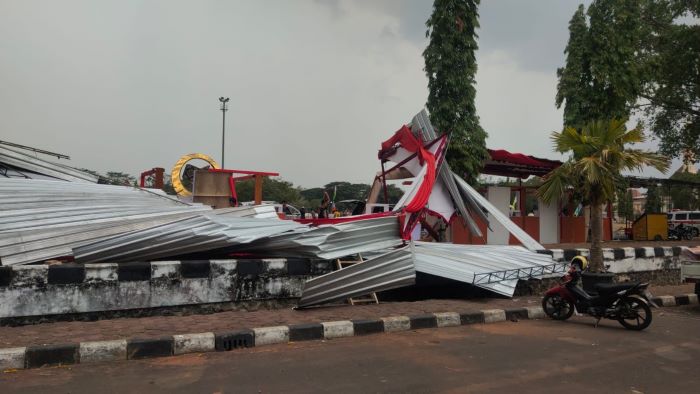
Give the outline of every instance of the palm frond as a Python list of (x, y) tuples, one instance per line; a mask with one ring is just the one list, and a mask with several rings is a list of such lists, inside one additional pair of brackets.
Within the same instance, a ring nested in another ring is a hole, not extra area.
[(537, 190), (537, 197), (547, 204), (556, 201), (564, 195), (567, 189), (571, 184), (571, 170), (573, 166), (571, 161), (567, 161), (559, 167), (551, 172), (545, 177), (543, 178), (543, 182)]

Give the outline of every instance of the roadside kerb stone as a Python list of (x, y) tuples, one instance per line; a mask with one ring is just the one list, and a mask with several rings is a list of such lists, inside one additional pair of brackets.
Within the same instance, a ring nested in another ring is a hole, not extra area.
[(483, 312), (484, 316), (484, 323), (491, 323), (505, 321), (506, 319), (506, 314), (504, 310), (500, 309), (491, 309), (487, 310), (483, 310), (480, 312)]
[(446, 327), (457, 326), (461, 325), (461, 320), (459, 314), (454, 312), (445, 312), (441, 313), (434, 313), (437, 321), (437, 327)]
[(352, 321), (334, 321), (332, 322), (326, 322), (320, 323), (323, 325), (324, 339), (330, 339), (354, 336), (354, 327)]
[[(413, 329), (445, 327), (472, 324), (501, 322), (510, 319), (531, 319), (546, 318), (543, 309), (537, 306), (507, 309), (491, 309), (474, 312), (457, 313), (453, 312), (432, 313), (414, 316), (392, 316), (379, 319), (347, 320), (285, 326), (264, 327), (225, 333), (201, 333), (174, 335), (170, 337), (143, 339), (134, 338), (121, 340), (84, 342), (76, 344), (33, 346), (0, 349), (0, 371), (12, 369), (33, 368), (45, 366), (170, 356), (187, 353), (231, 350), (242, 347), (260, 346), (304, 340), (317, 340), (366, 335), (375, 333), (405, 331)], [(654, 297), (655, 302), (663, 306), (698, 304), (698, 297), (695, 293), (686, 295)], [(225, 341), (243, 341), (224, 349)]]
[(676, 297), (667, 295), (665, 296), (660, 296), (656, 297), (660, 302), (661, 305), (665, 307), (670, 306), (675, 306), (676, 304), (675, 298)]
[(425, 314), (423, 315), (409, 316), (411, 328), (412, 329), (434, 328), (437, 327), (437, 320), (434, 314)]
[(688, 305), (690, 302), (689, 297), (686, 295), (677, 295), (673, 298), (675, 298), (675, 304), (679, 306), (686, 305)]
[(394, 316), (392, 317), (387, 317), (382, 319), (384, 323), (384, 332), (393, 332), (406, 331), (411, 329), (411, 319), (407, 316)]
[(25, 357), (26, 347), (18, 347), (16, 348), (12, 348), (0, 349), (0, 372), (5, 370), (16, 369), (23, 369), (25, 366)]
[(311, 324), (301, 324), (293, 325), (289, 326), (289, 340), (292, 342), (296, 341), (315, 340), (324, 338), (324, 328), (322, 324), (316, 323)]
[(215, 350), (215, 334), (211, 331), (206, 333), (187, 334), (179, 335), (173, 335), (174, 345), (174, 354), (176, 355), (189, 353), (210, 352)]
[(99, 341), (81, 342), (79, 348), (80, 363), (85, 363), (109, 361), (122, 360), (126, 360), (127, 346), (127, 340), (112, 340), (110, 341)]
[(461, 325), (475, 324), (480, 323), (484, 323), (484, 313), (480, 311), (478, 312), (473, 312), (461, 313), (460, 316), (460, 321)]
[(521, 319), (526, 319), (528, 318), (527, 311), (525, 308), (509, 308), (511, 309), (506, 309), (505, 312), (506, 320), (513, 321), (517, 321)]
[(166, 338), (140, 339), (129, 339), (127, 342), (127, 359), (139, 359), (159, 357), (169, 356), (173, 355), (173, 337), (168, 337)]
[(527, 318), (530, 319), (542, 319), (546, 317), (546, 316), (542, 307), (538, 306), (532, 306), (530, 307), (525, 307), (525, 308), (527, 312)]
[(355, 336), (367, 335), (385, 332), (384, 322), (380, 319), (371, 319), (367, 320), (352, 320), (354, 332)]
[(285, 326), (271, 326), (273, 327), (254, 328), (253, 330), (255, 334), (255, 346), (269, 345), (289, 342), (289, 327)]
[(79, 344), (64, 344), (62, 345), (53, 345), (31, 346), (27, 347), (25, 354), (25, 368), (35, 368), (45, 366), (65, 365), (74, 364), (79, 362)]

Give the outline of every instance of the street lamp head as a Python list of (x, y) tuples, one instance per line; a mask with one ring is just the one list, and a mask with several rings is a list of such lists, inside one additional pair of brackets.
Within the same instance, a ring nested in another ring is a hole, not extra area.
[(225, 103), (229, 101), (229, 98), (220, 97), (219, 100), (220, 102)]

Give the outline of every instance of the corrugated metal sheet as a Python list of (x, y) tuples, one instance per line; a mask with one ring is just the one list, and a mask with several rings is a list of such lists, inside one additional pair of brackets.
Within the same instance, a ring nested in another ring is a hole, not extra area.
[(66, 181), (77, 182), (88, 182), (95, 183), (98, 181), (98, 177), (65, 165), (44, 160), (21, 151), (18, 149), (13, 149), (6, 146), (0, 145), (0, 162), (16, 168), (26, 175), (32, 176), (23, 171), (35, 173)]
[(493, 205), (477, 191), (474, 189), (465, 181), (460, 177), (453, 173), (454, 178), (462, 192), (470, 196), (489, 213), (490, 217), (501, 224), (528, 249), (532, 251), (544, 250), (546, 249), (497, 208)]
[(217, 209), (212, 212), (215, 214), (224, 217), (237, 217), (260, 218), (279, 218), (274, 205), (259, 205), (257, 206), (253, 206), (237, 207)]
[(159, 225), (143, 230), (127, 233), (75, 248), (73, 251), (76, 261), (84, 263), (107, 262), (119, 262), (163, 258), (204, 251), (221, 249), (246, 244), (258, 239), (295, 230), (308, 230), (307, 226), (291, 221), (275, 219), (264, 219), (220, 216), (210, 213)]
[(333, 259), (353, 254), (388, 248), (402, 244), (398, 229), (398, 220), (394, 217), (371, 219), (314, 228), (293, 221), (274, 219), (255, 219), (217, 215), (218, 210), (213, 213), (167, 223), (146, 229), (116, 236), (86, 245), (75, 248), (73, 252), (77, 261), (86, 263), (101, 262), (114, 262), (172, 257), (197, 252), (212, 250), (223, 250), (230, 252), (260, 253), (269, 256)]
[(186, 204), (164, 194), (137, 188), (52, 180), (8, 179), (0, 178), (0, 260), (3, 265), (23, 264), (58, 257), (71, 255), (73, 247), (117, 234), (146, 228), (179, 218), (188, 217), (211, 210), (208, 206)]
[(298, 307), (304, 307), (342, 300), (367, 294), (411, 285), (415, 283), (415, 272), (411, 248), (407, 246), (373, 258), (373, 259), (306, 281)]
[(245, 251), (263, 253), (270, 256), (289, 257), (302, 257), (326, 259), (334, 259), (354, 254), (386, 249), (404, 244), (400, 237), (398, 218), (394, 217), (377, 218), (360, 220), (332, 225), (326, 225), (308, 230), (282, 234), (258, 240), (244, 247)]
[(551, 256), (532, 252), (519, 246), (483, 245), (459, 245), (443, 243), (437, 243), (415, 242), (415, 263), (417, 271), (467, 283), (510, 297), (513, 295), (518, 279), (525, 279), (533, 277), (543, 277), (551, 274), (559, 265), (552, 260)]

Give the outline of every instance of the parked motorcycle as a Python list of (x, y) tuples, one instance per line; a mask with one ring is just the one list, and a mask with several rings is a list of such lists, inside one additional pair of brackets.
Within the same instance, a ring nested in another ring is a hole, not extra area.
[(651, 324), (652, 318), (650, 295), (647, 290), (648, 283), (595, 284), (596, 294), (590, 294), (575, 285), (578, 279), (570, 273), (562, 278), (563, 282), (547, 291), (542, 301), (542, 306), (546, 315), (555, 320), (566, 320), (572, 316), (575, 310), (581, 313), (597, 318), (596, 327), (602, 318), (616, 320), (627, 329), (634, 330), (643, 330)]
[(684, 226), (680, 223), (676, 228), (669, 227), (668, 234), (668, 240), (693, 240), (693, 233), (692, 228)]

